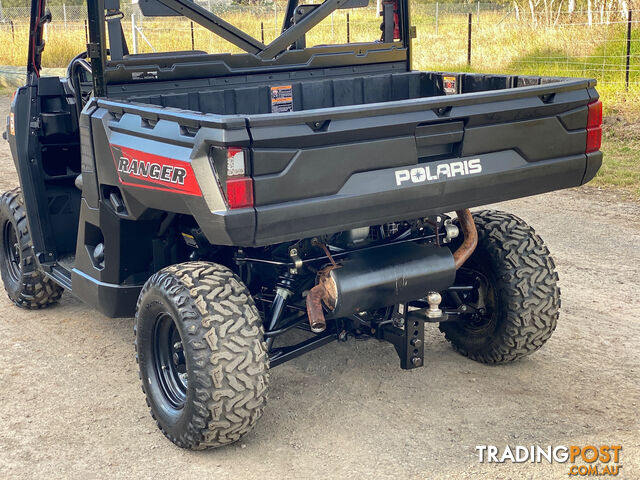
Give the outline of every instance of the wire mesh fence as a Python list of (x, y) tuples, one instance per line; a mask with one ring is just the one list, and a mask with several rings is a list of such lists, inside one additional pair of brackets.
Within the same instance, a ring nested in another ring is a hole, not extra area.
[[(541, 75), (594, 77), (607, 89), (614, 92), (630, 89), (640, 90), (640, 11), (629, 14), (628, 10), (568, 11), (545, 9), (520, 11), (515, 6), (478, 3), (450, 4), (411, 2), (412, 24), (416, 27), (417, 37), (413, 42), (413, 65), (415, 69), (498, 72)], [(122, 4), (123, 26), (130, 49), (135, 45), (136, 54), (154, 51), (201, 50), (212, 53), (225, 52), (238, 53), (239, 49), (185, 18), (175, 17), (142, 17), (137, 4)], [(87, 40), (86, 21), (86, 6), (50, 6), (53, 19), (45, 34), (46, 46), (42, 64), (51, 67), (64, 67), (73, 56), (83, 49)], [(374, 41), (380, 38), (379, 6), (373, 1), (369, 7), (351, 10), (337, 10), (307, 34), (307, 45)], [(281, 1), (248, 5), (239, 5), (217, 0), (197, 0), (202, 5), (266, 44), (280, 34), (286, 4)], [(26, 64), (29, 12), (27, 7), (3, 8), (0, 14), (0, 42), (6, 48), (0, 49), (0, 65), (22, 65)]]

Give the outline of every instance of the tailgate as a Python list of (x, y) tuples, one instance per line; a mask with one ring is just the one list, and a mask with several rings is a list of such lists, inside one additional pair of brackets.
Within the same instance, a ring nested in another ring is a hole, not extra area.
[(586, 179), (587, 159), (585, 153), (587, 104), (598, 95), (589, 80), (568, 80), (543, 85), (402, 101), (275, 114), (248, 116), (248, 125), (252, 142), (252, 173), (254, 177), (257, 244), (273, 243), (296, 236), (300, 237), (447, 211), (461, 207), (469, 207), (579, 185)]

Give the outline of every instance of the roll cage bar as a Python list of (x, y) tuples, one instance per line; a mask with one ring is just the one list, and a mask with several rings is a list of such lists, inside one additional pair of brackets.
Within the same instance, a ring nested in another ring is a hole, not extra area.
[[(298, 0), (288, 0), (287, 8), (280, 35), (267, 45), (190, 0), (140, 0), (141, 11), (157, 11), (158, 7), (166, 9), (164, 15), (184, 16), (245, 51), (252, 58), (250, 63), (266, 67), (271, 66), (281, 54), (290, 49), (307, 51), (303, 39), (306, 33), (337, 9), (364, 6), (361, 0), (327, 0), (315, 5), (306, 4), (300, 5)], [(89, 42), (87, 46), (87, 56), (91, 61), (95, 97), (105, 96), (107, 84), (105, 73), (109, 66), (127, 63), (128, 49), (120, 21), (124, 16), (120, 10), (120, 0), (87, 0)], [(409, 0), (383, 0), (383, 20), (381, 41), (357, 45), (364, 46), (388, 46), (399, 40), (406, 53), (407, 70), (410, 70), (410, 40), (413, 35), (409, 26)], [(46, 0), (32, 0), (28, 60), (28, 81), (31, 85), (39, 77), (42, 52), (44, 48), (43, 33), (44, 24), (52, 19), (46, 5)], [(345, 45), (343, 50), (330, 45), (326, 53), (335, 55), (336, 65), (345, 66), (344, 60), (337, 59), (341, 54), (353, 50), (353, 46)], [(387, 61), (397, 61), (396, 54)], [(107, 32), (110, 48), (107, 52)]]

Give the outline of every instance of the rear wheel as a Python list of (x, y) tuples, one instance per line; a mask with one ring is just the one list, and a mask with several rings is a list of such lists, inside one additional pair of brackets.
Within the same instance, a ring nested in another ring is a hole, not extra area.
[(461, 321), (441, 323), (439, 328), (458, 352), (476, 361), (495, 364), (513, 361), (536, 351), (548, 340), (556, 327), (560, 304), (560, 291), (557, 285), (558, 277), (549, 251), (532, 227), (516, 216), (503, 212), (486, 210), (474, 213), (473, 217), (478, 231), (478, 244), (474, 253), (458, 272), (456, 283), (474, 286), (473, 290), (457, 294), (459, 303), (472, 312), (461, 315)]
[(262, 414), (265, 403), (268, 380), (268, 361), (261, 320), (253, 300), (244, 284), (228, 268), (208, 262), (189, 262), (168, 267), (155, 274), (146, 282), (138, 301), (135, 324), (137, 357), (142, 385), (152, 415), (164, 435), (180, 447), (194, 449), (218, 447), (234, 442), (250, 431)]
[(58, 301), (63, 293), (63, 288), (51, 280), (41, 271), (33, 251), (26, 213), (20, 189), (16, 188), (3, 194), (0, 200), (0, 273), (9, 298), (19, 307), (30, 309), (37, 309), (46, 307)]

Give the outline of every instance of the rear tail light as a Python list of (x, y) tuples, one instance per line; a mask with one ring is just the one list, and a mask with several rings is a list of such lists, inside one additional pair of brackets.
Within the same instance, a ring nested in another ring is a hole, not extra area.
[(586, 154), (600, 150), (602, 135), (602, 103), (600, 100), (596, 100), (588, 105), (587, 131), (586, 148)]
[(223, 148), (215, 147), (215, 152), (212, 153), (212, 158), (217, 174), (226, 196), (227, 203), (230, 209), (235, 209), (253, 207), (254, 203), (253, 184), (253, 179), (247, 175), (247, 167), (246, 165), (247, 155), (244, 149), (236, 147), (231, 147)]
[(235, 147), (227, 147), (227, 177), (245, 176), (245, 154), (243, 149)]
[(227, 198), (230, 209), (245, 208), (254, 206), (253, 185), (252, 178), (244, 176), (240, 177), (234, 177), (228, 178), (226, 183), (227, 191)]

